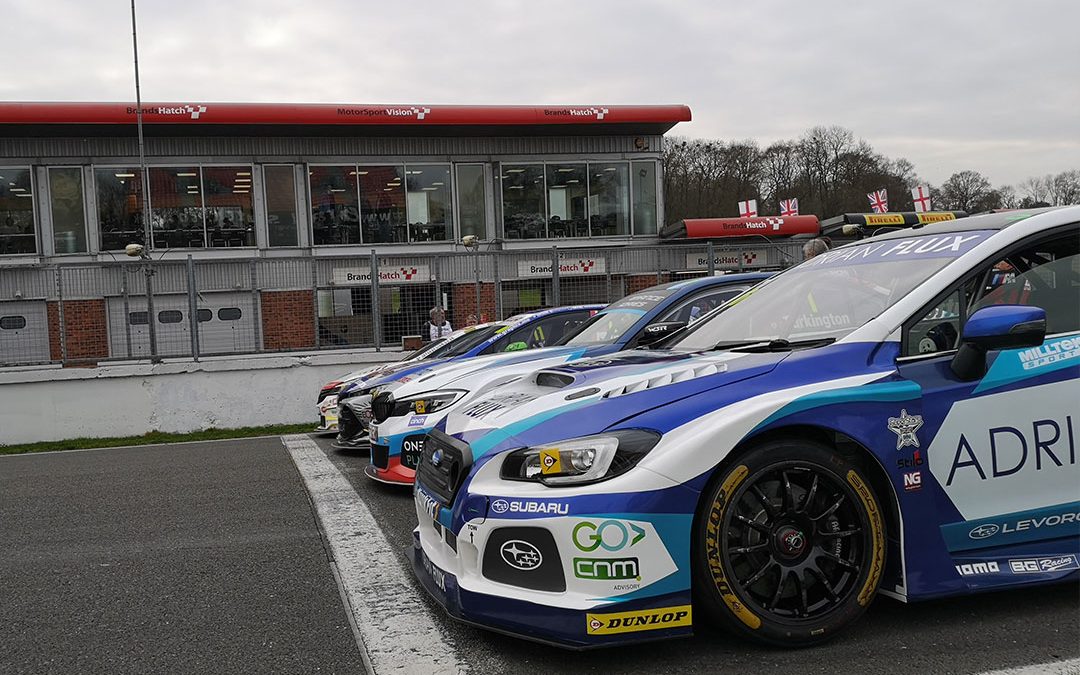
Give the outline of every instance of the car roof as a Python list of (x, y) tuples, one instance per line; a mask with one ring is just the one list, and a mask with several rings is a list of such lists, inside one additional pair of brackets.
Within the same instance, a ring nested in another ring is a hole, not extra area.
[(645, 289), (641, 291), (656, 290), (671, 290), (689, 288), (694, 288), (747, 281), (759, 281), (772, 276), (776, 272), (746, 272), (744, 273), (736, 273), (713, 276), (696, 277), (663, 283)]
[[(980, 230), (1001, 230), (1011, 225), (1035, 215), (1059, 210), (1067, 207), (1043, 207), (1045, 208), (1023, 209), (995, 212), (970, 216), (965, 218), (909, 227), (887, 232), (871, 237), (870, 240), (875, 241), (893, 240), (925, 235), (942, 234)], [(868, 239), (864, 239), (854, 243), (865, 243)]]

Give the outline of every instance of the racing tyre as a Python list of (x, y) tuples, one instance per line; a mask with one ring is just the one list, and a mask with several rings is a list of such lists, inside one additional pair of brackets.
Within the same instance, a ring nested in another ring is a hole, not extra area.
[(695, 595), (701, 605), (717, 622), (743, 636), (774, 646), (803, 647), (826, 641), (862, 614), (876, 593), (884, 567), (886, 546), (883, 517), (876, 497), (861, 467), (827, 446), (809, 441), (781, 440), (758, 445), (720, 470), (706, 489), (702, 509), (695, 527), (694, 568)]

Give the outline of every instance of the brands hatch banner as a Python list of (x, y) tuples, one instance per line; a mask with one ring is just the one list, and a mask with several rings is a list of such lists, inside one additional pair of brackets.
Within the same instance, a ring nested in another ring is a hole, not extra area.
[[(593, 276), (606, 274), (606, 261), (602, 258), (567, 256), (560, 256), (560, 263), (559, 272), (560, 276), (573, 275), (588, 275)], [(550, 258), (538, 260), (524, 260), (518, 262), (518, 277), (550, 277), (552, 273), (552, 262)]]
[[(761, 267), (767, 265), (767, 251), (763, 249), (744, 249), (739, 251), (727, 252), (718, 252), (714, 254), (714, 264), (716, 270), (734, 270)], [(706, 251), (701, 253), (687, 253), (686, 258), (686, 269), (703, 269), (708, 267), (708, 255)]]
[[(416, 265), (414, 266), (378, 266), (379, 284), (428, 283), (431, 279), (428, 265)], [(333, 270), (332, 280), (335, 285), (371, 284), (371, 272), (370, 267), (356, 267), (354, 268), (337, 268)]]

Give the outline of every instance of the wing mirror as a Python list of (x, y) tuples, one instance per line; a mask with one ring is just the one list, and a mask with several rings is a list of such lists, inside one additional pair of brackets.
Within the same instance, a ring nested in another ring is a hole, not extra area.
[(983, 376), (986, 371), (986, 358), (988, 350), (997, 350), (1039, 346), (1043, 343), (1046, 331), (1046, 316), (1043, 308), (1017, 305), (997, 305), (979, 309), (970, 316), (963, 327), (960, 347), (951, 364), (952, 372), (962, 380), (973, 380)]
[(638, 341), (638, 346), (646, 346), (654, 344), (667, 337), (686, 326), (688, 322), (682, 321), (671, 321), (667, 322), (660, 322), (654, 323), (646, 327)]

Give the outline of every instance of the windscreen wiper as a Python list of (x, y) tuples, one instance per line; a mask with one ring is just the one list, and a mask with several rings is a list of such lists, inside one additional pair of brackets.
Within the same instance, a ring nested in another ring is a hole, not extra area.
[(767, 342), (763, 341), (736, 347), (728, 347), (733, 351), (753, 353), (778, 352), (791, 351), (797, 349), (821, 347), (835, 342), (836, 338), (831, 337), (791, 342), (785, 339), (781, 338), (774, 339)]

